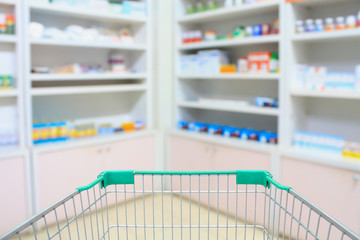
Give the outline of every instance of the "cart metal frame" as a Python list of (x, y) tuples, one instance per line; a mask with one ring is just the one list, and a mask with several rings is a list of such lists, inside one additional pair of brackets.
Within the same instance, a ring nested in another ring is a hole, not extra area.
[[(86, 186), (78, 188), (72, 193), (2, 236), (0, 240), (19, 239), (115, 239), (248, 239), (360, 239), (360, 237), (323, 211), (305, 199), (288, 186), (284, 186), (275, 181), (270, 173), (266, 171), (226, 171), (204, 172), (134, 171), (108, 171), (101, 173), (95, 181)], [(111, 211), (115, 211), (115, 217), (111, 218)], [(175, 213), (181, 214), (175, 218)], [(157, 212), (161, 213), (157, 218)]]

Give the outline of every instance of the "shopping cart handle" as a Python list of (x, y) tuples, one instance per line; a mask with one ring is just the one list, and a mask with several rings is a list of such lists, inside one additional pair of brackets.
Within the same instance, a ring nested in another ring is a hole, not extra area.
[(100, 183), (101, 187), (105, 188), (110, 185), (121, 184), (135, 184), (134, 175), (236, 175), (236, 183), (239, 184), (257, 185), (261, 185), (268, 188), (272, 185), (282, 190), (288, 191), (292, 188), (282, 185), (275, 181), (272, 176), (268, 171), (260, 170), (248, 170), (226, 171), (139, 171), (130, 170), (126, 171), (106, 171), (99, 174), (97, 179), (93, 182), (86, 186), (76, 188), (81, 192), (89, 189)]
[(236, 174), (237, 174), (237, 179), (236, 177), (237, 184), (244, 184), (261, 185), (267, 188), (270, 188), (271, 184), (278, 188), (279, 189), (288, 191), (292, 188), (291, 187), (282, 185), (273, 179), (273, 177), (270, 172), (262, 170), (238, 170)]

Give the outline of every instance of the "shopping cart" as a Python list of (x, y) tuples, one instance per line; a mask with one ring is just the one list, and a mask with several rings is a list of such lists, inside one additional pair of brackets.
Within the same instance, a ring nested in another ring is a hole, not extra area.
[(299, 195), (289, 187), (281, 185), (274, 180), (268, 171), (239, 171), (193, 172), (115, 171), (107, 171), (100, 174), (97, 180), (86, 186), (79, 188), (71, 194), (4, 235), (0, 239), (145, 239), (289, 239), (360, 239), (357, 235)]

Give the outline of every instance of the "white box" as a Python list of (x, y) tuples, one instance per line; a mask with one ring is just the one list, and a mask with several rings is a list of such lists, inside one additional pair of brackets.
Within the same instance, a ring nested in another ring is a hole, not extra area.
[(198, 54), (199, 74), (219, 74), (221, 66), (229, 64), (229, 60), (227, 55), (224, 51), (218, 50), (208, 50), (206, 51), (202, 51), (198, 52)]
[(198, 64), (198, 56), (196, 55), (184, 55), (180, 57), (180, 73), (183, 74), (197, 74), (199, 73)]

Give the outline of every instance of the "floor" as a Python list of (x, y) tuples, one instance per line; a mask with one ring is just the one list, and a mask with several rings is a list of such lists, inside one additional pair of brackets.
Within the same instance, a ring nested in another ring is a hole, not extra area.
[[(100, 206), (97, 207), (97, 213), (93, 207), (91, 214), (87, 214), (79, 217), (67, 226), (66, 222), (61, 222), (58, 229), (57, 224), (50, 225), (47, 232), (45, 228), (38, 230), (35, 238), (34, 234), (22, 234), (20, 238), (24, 240), (37, 239), (49, 239), (48, 235), (53, 239), (127, 239), (136, 240), (157, 239), (161, 240), (174, 239), (263, 239), (267, 238), (262, 229), (247, 226), (246, 232), (242, 222), (237, 221), (238, 229), (235, 228), (236, 221), (234, 217), (228, 217), (223, 213), (218, 214), (216, 210), (212, 210), (208, 211), (208, 207), (199, 204), (195, 202), (191, 202), (187, 199), (174, 195), (172, 199), (170, 195), (156, 195), (153, 200), (151, 195), (144, 198), (140, 197), (135, 201), (126, 201), (126, 208), (124, 203), (111, 207), (107, 210), (101, 211)], [(116, 225), (122, 226), (120, 228), (110, 227)], [(61, 229), (60, 234), (56, 234), (59, 228)], [(192, 226), (190, 234), (189, 225)], [(135, 215), (136, 217), (136, 228), (135, 225)]]

